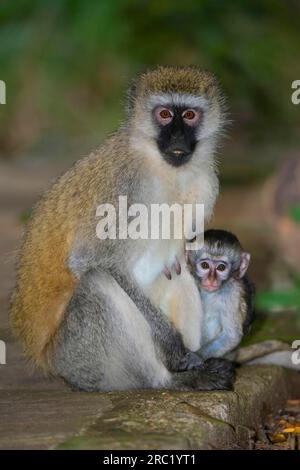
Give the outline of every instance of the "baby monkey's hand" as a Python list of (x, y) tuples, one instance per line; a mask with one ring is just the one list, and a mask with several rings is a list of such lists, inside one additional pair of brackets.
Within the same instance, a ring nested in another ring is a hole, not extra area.
[(170, 269), (166, 264), (164, 267), (163, 272), (168, 280), (171, 280), (172, 278), (172, 269), (174, 269), (177, 275), (180, 275), (181, 273), (181, 266), (179, 261), (177, 257), (175, 257), (175, 260), (173, 264)]

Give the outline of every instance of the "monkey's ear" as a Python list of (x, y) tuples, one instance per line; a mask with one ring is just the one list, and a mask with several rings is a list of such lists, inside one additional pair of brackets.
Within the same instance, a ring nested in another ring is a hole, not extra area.
[(127, 91), (127, 112), (129, 115), (132, 111), (134, 107), (137, 94), (137, 79), (133, 79), (131, 83), (129, 88)]
[(239, 269), (238, 276), (239, 278), (243, 278), (249, 266), (251, 256), (250, 253), (244, 252), (242, 252), (241, 255), (241, 261)]

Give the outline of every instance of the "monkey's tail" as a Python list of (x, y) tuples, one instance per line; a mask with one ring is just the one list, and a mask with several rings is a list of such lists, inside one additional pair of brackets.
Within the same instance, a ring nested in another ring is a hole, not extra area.
[(246, 363), (249, 365), (255, 364), (276, 365), (282, 366), (290, 369), (294, 369), (300, 371), (300, 360), (299, 356), (297, 360), (296, 356), (294, 361), (293, 359), (294, 355), (298, 352), (292, 351), (278, 351), (253, 360)]
[(256, 364), (277, 365), (300, 371), (300, 353), (299, 349), (292, 349), (289, 344), (275, 340), (268, 340), (270, 341), (265, 341), (248, 346), (239, 348), (231, 354), (230, 358), (240, 365), (252, 365)]

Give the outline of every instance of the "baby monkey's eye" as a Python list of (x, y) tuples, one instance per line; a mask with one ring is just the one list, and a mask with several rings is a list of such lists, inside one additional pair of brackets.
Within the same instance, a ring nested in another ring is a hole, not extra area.
[(226, 267), (226, 265), (222, 263), (217, 266), (217, 270), (223, 272), (221, 271), (225, 271)]
[(208, 263), (204, 261), (205, 262), (201, 262), (200, 264), (201, 268), (205, 270), (209, 269), (209, 264)]

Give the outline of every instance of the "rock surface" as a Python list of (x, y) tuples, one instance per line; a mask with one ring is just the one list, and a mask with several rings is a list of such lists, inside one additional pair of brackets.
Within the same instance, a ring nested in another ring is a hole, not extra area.
[(118, 393), (84, 393), (61, 390), (44, 391), (40, 390), (0, 390), (0, 449), (182, 449), (245, 448), (251, 448), (253, 436), (258, 432), (265, 414), (279, 408), (285, 403), (287, 396), (287, 384), (285, 371), (279, 367), (253, 366), (245, 366), (239, 370), (234, 392), (179, 392), (146, 390)]

